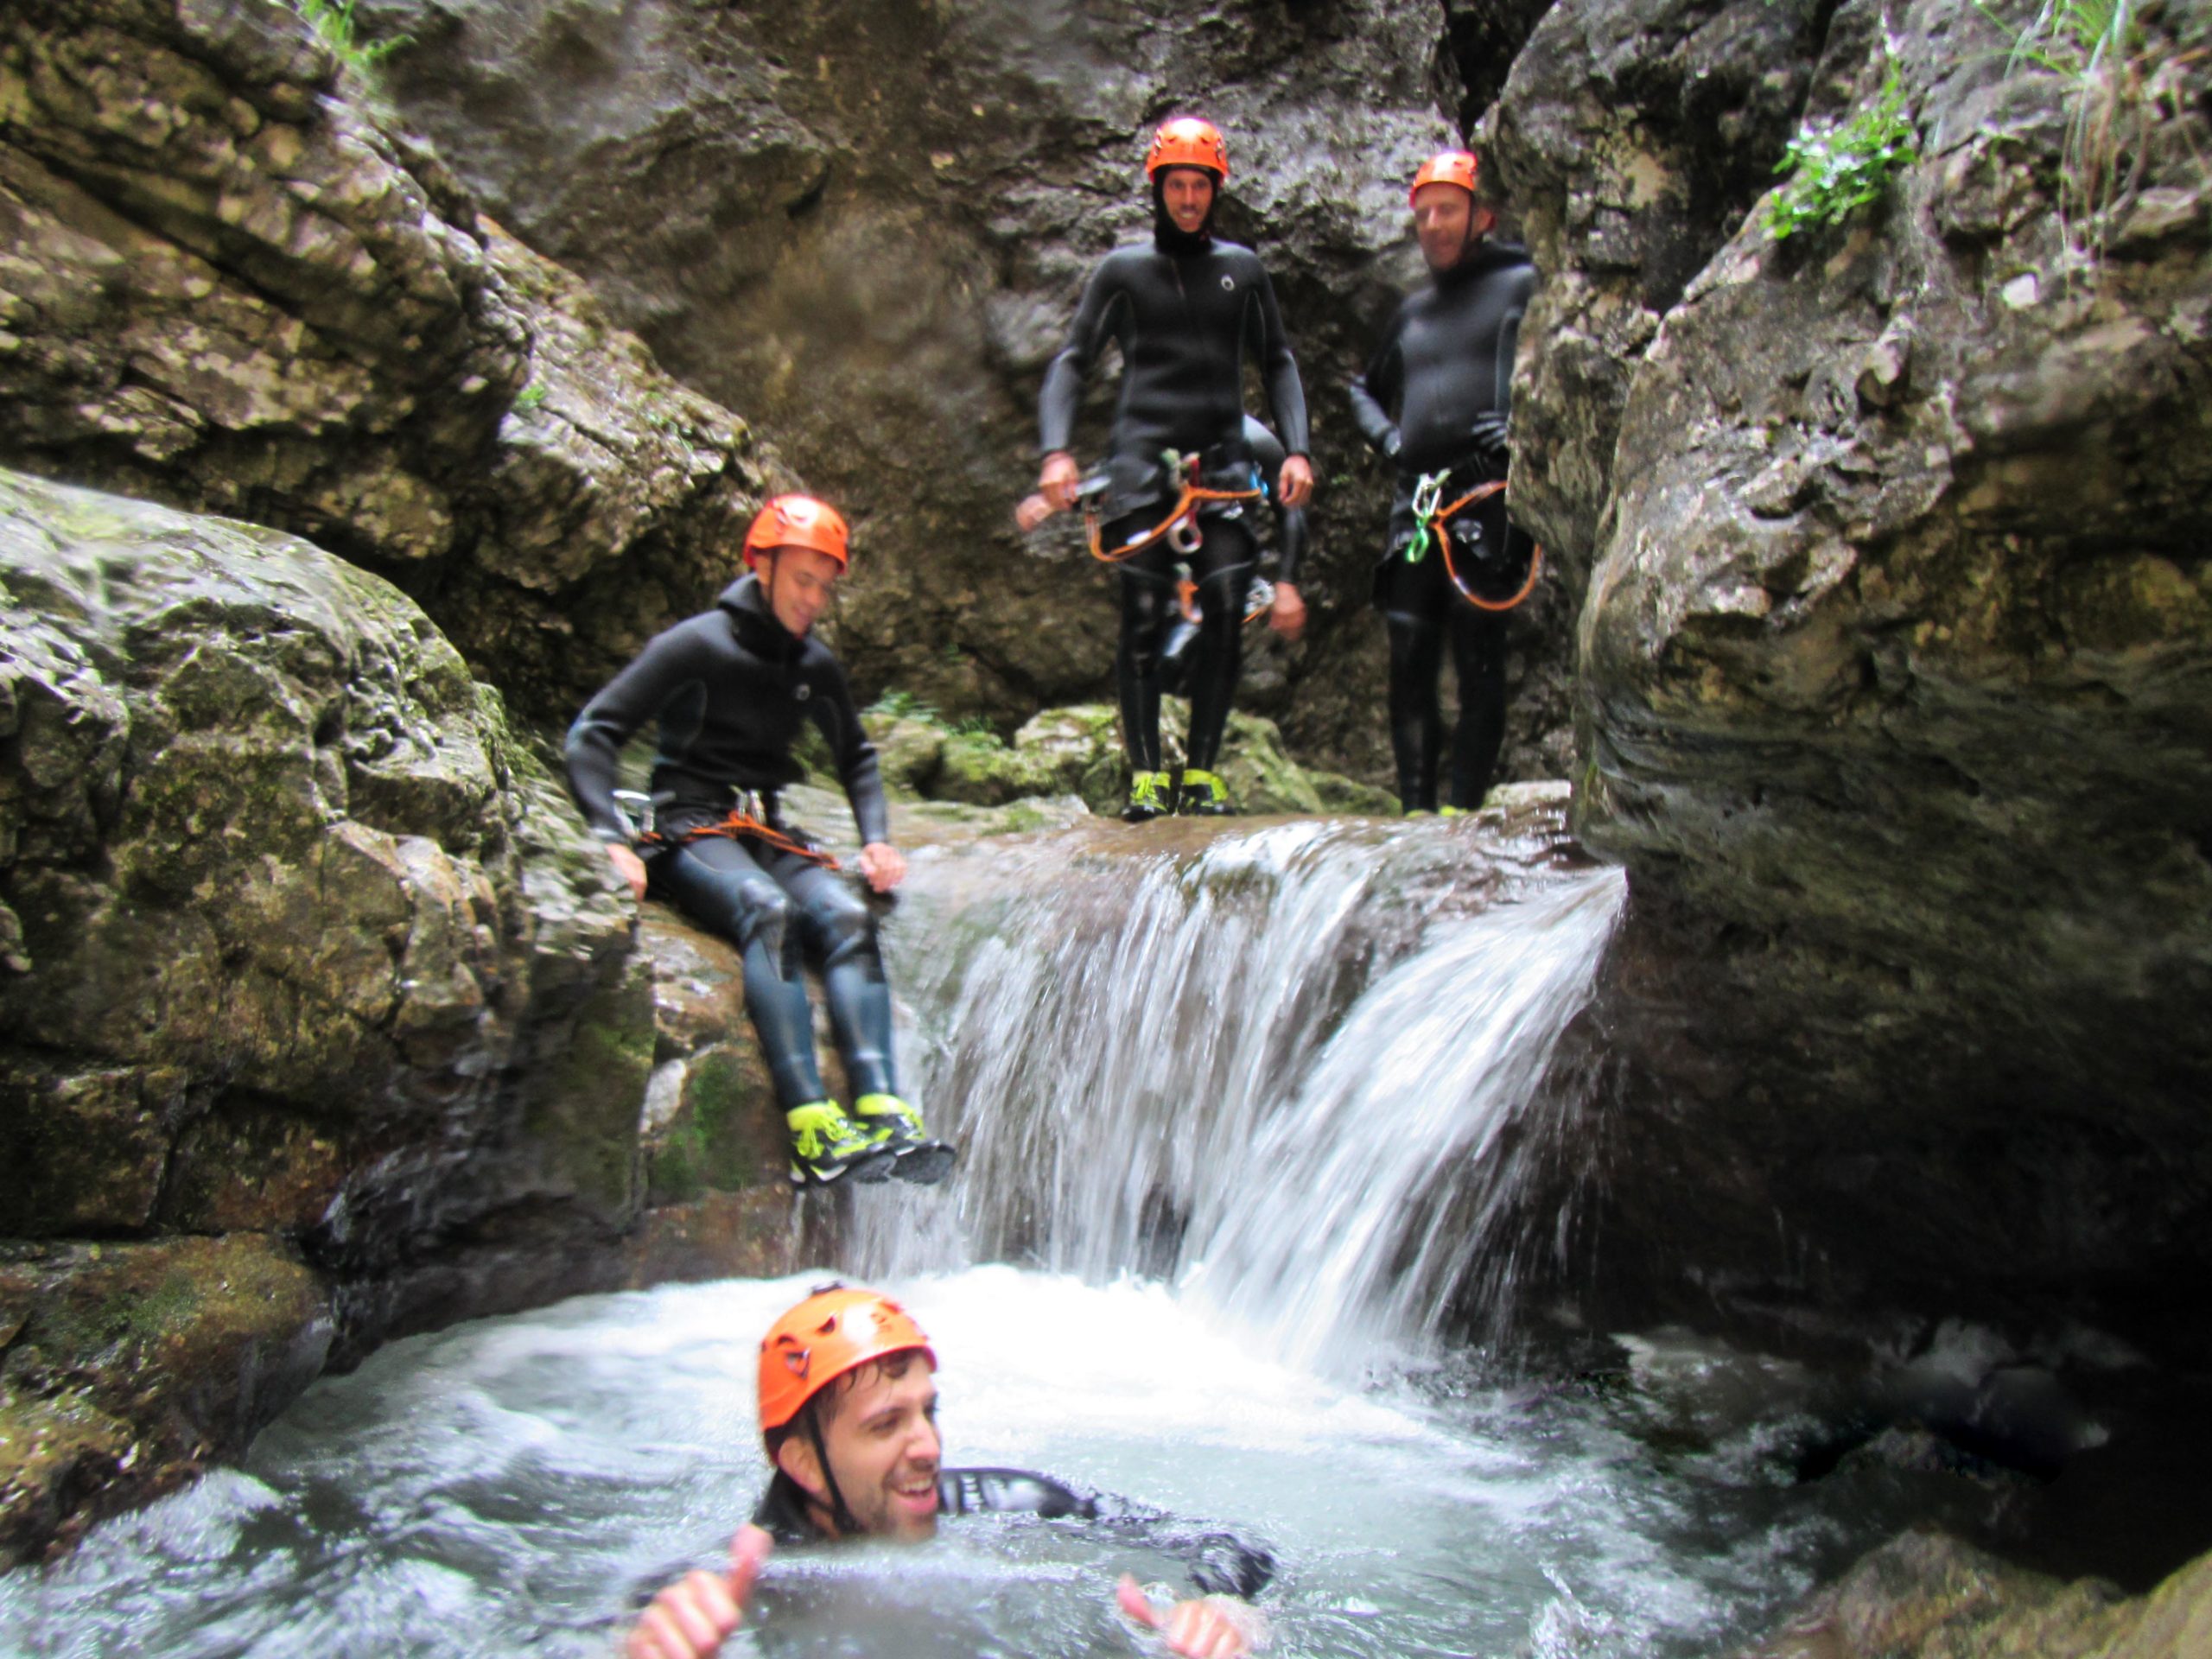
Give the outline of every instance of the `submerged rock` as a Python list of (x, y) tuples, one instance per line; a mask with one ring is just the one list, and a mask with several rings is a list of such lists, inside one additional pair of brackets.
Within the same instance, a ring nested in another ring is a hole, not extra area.
[(320, 1372), (334, 1333), (327, 1287), (288, 1246), (266, 1235), (241, 1232), (220, 1238), (184, 1237), (149, 1243), (0, 1247), (0, 1328), (7, 1332), (0, 1370), (0, 1554), (29, 1555), (74, 1535), (91, 1514), (188, 1479), (204, 1459), (238, 1450)]
[(1905, 1535), (1865, 1558), (1836, 1584), (1822, 1592), (1777, 1637), (1745, 1654), (1745, 1659), (2187, 1659), (2212, 1650), (2212, 1555), (2199, 1559), (2148, 1595), (2128, 1599), (2102, 1580), (2063, 1581), (2016, 1567), (1944, 1534), (1917, 1530)]

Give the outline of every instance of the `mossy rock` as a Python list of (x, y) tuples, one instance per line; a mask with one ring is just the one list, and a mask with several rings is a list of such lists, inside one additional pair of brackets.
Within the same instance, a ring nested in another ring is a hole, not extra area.
[(932, 721), (910, 716), (890, 718), (872, 715), (866, 720), (877, 750), (880, 770), (887, 788), (925, 796), (931, 794), (941, 768), (950, 734), (944, 726)]
[(0, 1268), (0, 1322), (10, 1330), (0, 1372), (0, 1552), (17, 1558), (45, 1548), (57, 1534), (179, 1483), (208, 1458), (234, 1455), (319, 1372), (334, 1332), (328, 1295), (320, 1279), (279, 1242), (256, 1235), (16, 1251)]
[(1066, 792), (1063, 767), (1050, 755), (1008, 746), (990, 734), (958, 733), (946, 738), (932, 791), (936, 798), (982, 805), (999, 805), (1020, 798)]
[(710, 1046), (686, 1058), (669, 1062), (656, 1071), (649, 1093), (645, 1130), (647, 1205), (652, 1207), (693, 1202), (709, 1192), (732, 1192), (783, 1183), (787, 1159), (786, 1131), (771, 1081), (749, 1029), (733, 1033), (733, 1041)]

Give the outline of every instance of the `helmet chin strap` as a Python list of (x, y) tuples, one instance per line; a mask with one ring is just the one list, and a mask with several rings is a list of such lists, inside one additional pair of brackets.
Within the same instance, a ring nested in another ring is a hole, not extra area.
[(811, 1402), (805, 1414), (809, 1434), (830, 1497), (832, 1522), (842, 1536), (858, 1536), (863, 1529), (847, 1505), (830, 1465), (820, 1425), (818, 1410), (811, 1408)]

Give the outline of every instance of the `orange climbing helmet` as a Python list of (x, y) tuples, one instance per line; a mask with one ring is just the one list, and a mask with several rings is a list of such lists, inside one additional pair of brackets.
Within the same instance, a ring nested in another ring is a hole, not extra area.
[(920, 1351), (934, 1369), (936, 1359), (926, 1336), (899, 1305), (875, 1291), (834, 1286), (814, 1294), (776, 1319), (760, 1344), (759, 1364), (759, 1413), (764, 1435), (787, 1427), (815, 1395), (833, 1380), (874, 1360), (903, 1351)]
[(1473, 151), (1464, 149), (1448, 149), (1439, 152), (1422, 163), (1414, 176), (1409, 190), (1409, 204), (1422, 187), (1433, 183), (1447, 183), (1465, 188), (1471, 194), (1477, 193), (1480, 168), (1479, 159)]
[(1183, 165), (1211, 170), (1217, 185), (1224, 182), (1230, 172), (1224, 141), (1219, 130), (1210, 122), (1196, 117), (1183, 117), (1168, 121), (1157, 129), (1151, 142), (1144, 168), (1148, 180), (1167, 168)]
[(761, 553), (783, 546), (803, 546), (835, 559), (841, 570), (849, 567), (849, 531), (845, 519), (831, 506), (812, 497), (794, 493), (773, 497), (765, 504), (747, 531), (742, 548), (747, 568), (754, 568)]

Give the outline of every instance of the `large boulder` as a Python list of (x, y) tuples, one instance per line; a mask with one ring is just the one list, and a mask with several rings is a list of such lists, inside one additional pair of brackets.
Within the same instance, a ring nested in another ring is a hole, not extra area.
[[(1613, 479), (1613, 453), (1632, 375), (1667, 313), (1765, 189), (1806, 103), (1834, 8), (1811, 0), (1560, 0), (1543, 15), (1516, 57), (1482, 137), (1544, 280), (1522, 334), (1513, 430), (1515, 513), (1554, 557), (1577, 607), (1586, 587)], [(1455, 18), (1455, 35), (1474, 26)]]
[(2212, 480), (2212, 193), (2204, 173), (2207, 8), (2198, 0), (2146, 18), (2114, 111), (2126, 157), (2115, 200), (2084, 200), (2069, 135), (2095, 83), (2009, 60), (1992, 24), (1941, 0), (1921, 0), (1877, 25), (1872, 7), (1844, 6), (1821, 78), (1864, 108), (1894, 68), (1921, 143), (1876, 207), (1783, 242), (1748, 221), (1675, 306), (1637, 372), (1622, 423), (1605, 539), (1581, 626), (1589, 736), (1578, 823), (1590, 846), (1629, 863), (1637, 904), (1616, 963), (1615, 1026), (1659, 1080), (1613, 1127), (1618, 1236), (1637, 1236), (1676, 1300), (1869, 1305), (2049, 1319), (2063, 1310), (2110, 1322), (2152, 1351), (2205, 1354), (2203, 1325), (2169, 1315), (2212, 1291), (2212, 591), (2202, 505)]
[[(727, 1122), (717, 1162), (680, 1195), (699, 1204), (717, 1184), (754, 1220), (739, 1228), (721, 1211), (637, 1225), (651, 1188), (673, 1185), (640, 1150), (639, 1119), (683, 976), (632, 950), (633, 906), (601, 849), (454, 649), (391, 584), (281, 533), (0, 474), (0, 1330), (1, 1549), (33, 1549), (71, 1520), (168, 1484), (200, 1458), (232, 1452), (331, 1357), (349, 1357), (388, 1333), (716, 1263), (766, 1272), (791, 1266), (779, 1126)], [(721, 1043), (735, 1069), (714, 1099), (727, 1119), (751, 1084), (734, 1007), (693, 1014), (690, 1044)]]
[[(1095, 698), (1109, 689), (1115, 628), (1113, 596), (1065, 524), (1024, 542), (1010, 515), (1035, 478), (1035, 398), (1089, 269), (1110, 246), (1149, 230), (1140, 162), (1150, 124), (1199, 107), (1226, 129), (1234, 167), (1221, 221), (1268, 262), (1307, 381), (1320, 483), (1309, 579), (1314, 615), (1306, 642), (1287, 649), (1255, 626), (1244, 695), (1316, 763), (1383, 779), (1382, 635), (1367, 605), (1388, 486), (1352, 429), (1344, 391), (1399, 287), (1420, 273), (1406, 235), (1404, 182), (1424, 154), (1457, 136), (1439, 110), (1463, 96), (1435, 0), (1357, 0), (1332, 6), (1033, 6), (985, 0), (904, 10), (861, 3), (739, 9), (701, 0), (579, 4), (508, 0), (361, 0), (368, 32), (410, 41), (381, 67), (394, 103), (493, 212), (536, 248), (579, 271), (676, 373), (766, 429), (807, 478), (855, 513), (862, 550), (835, 634), (867, 693), (891, 685), (1008, 730), (1044, 706)], [(1565, 761), (1572, 604), (1564, 604), (1516, 652), (1516, 684), (1553, 665), (1549, 700), (1516, 719), (1509, 772), (1555, 776)], [(1488, 34), (1488, 87), (1529, 19), (1516, 16)], [(1082, 430), (1086, 449), (1103, 442), (1103, 392)]]
[(391, 577), (417, 594), (479, 668), (529, 715), (563, 718), (654, 629), (707, 601), (729, 573), (729, 551), (764, 484), (766, 460), (741, 421), (670, 379), (578, 283), (479, 217), (466, 193), (420, 144), (372, 116), (353, 76), (294, 10), (273, 0), (28, 0), (0, 42), (0, 463), (288, 529)]

